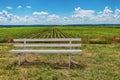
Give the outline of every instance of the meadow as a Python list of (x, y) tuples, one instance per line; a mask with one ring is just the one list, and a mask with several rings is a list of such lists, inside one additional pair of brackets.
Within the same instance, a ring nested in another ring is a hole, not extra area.
[[(72, 26), (74, 27), (23, 27), (17, 28), (19, 27), (7, 28), (0, 28), (0, 80), (119, 80), (120, 78), (120, 32), (120, 28), (118, 27), (76, 27)], [(49, 54), (28, 54), (27, 56), (28, 62), (23, 64), (20, 66), (17, 65), (17, 55), (8, 53), (8, 51), (14, 48), (12, 45), (14, 37), (15, 38), (82, 38), (82, 50), (83, 50), (82, 54), (73, 54), (72, 56), (72, 60), (76, 61), (78, 64), (75, 65), (73, 64), (71, 69), (62, 68), (56, 68), (56, 66), (64, 66), (68, 65), (68, 55), (64, 54), (53, 54), (55, 55)]]

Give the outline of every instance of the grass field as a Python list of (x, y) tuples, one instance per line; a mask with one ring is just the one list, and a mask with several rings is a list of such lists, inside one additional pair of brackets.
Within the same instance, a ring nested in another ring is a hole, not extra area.
[(74, 37), (80, 38), (78, 37), (82, 38), (85, 43), (93, 43), (91, 42), (95, 43), (93, 42), (100, 43), (114, 43), (111, 41), (115, 41), (115, 40), (117, 41), (116, 37), (119, 38), (120, 38), (120, 27), (34, 27), (36, 28), (32, 27), (19, 27), (21, 28), (15, 27), (17, 28), (0, 28), (0, 42), (8, 42), (12, 39), (17, 38), (70, 38), (68, 37), (76, 38)]
[[(0, 28), (0, 76), (0, 80), (119, 80), (120, 78), (120, 46), (119, 42), (120, 28), (113, 27), (109, 28), (107, 27), (76, 27), (39, 27), (33, 28), (35, 27), (29, 28), (30, 27), (25, 28), (21, 27), (22, 28)], [(17, 60), (17, 55), (15, 54), (10, 54), (7, 52), (13, 48), (12, 43), (11, 43), (13, 38), (70, 38), (68, 37), (73, 38), (71, 37), (78, 38), (82, 37), (83, 43), (82, 50), (83, 50), (82, 54), (76, 54), (72, 55), (72, 60), (73, 60), (79, 63), (71, 68), (73, 69), (57, 69), (56, 66), (66, 66), (68, 63), (68, 55), (64, 54), (56, 54), (52, 55), (48, 54), (44, 55), (45, 54), (31, 54), (27, 55), (28, 62), (19, 66), (16, 64)]]

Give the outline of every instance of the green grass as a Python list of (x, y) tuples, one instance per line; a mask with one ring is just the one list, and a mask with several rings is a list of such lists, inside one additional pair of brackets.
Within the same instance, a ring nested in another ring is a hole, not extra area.
[(5, 47), (1, 50), (3, 50), (1, 54), (0, 55), (0, 79), (3, 80), (3, 79), (6, 80), (119, 80), (120, 78), (120, 56), (120, 44), (107, 44), (109, 45), (101, 44), (102, 45), (96, 44), (84, 44), (83, 47), (83, 53), (81, 54), (76, 54), (72, 55), (72, 59), (80, 64), (76, 66), (71, 69), (56, 69), (55, 66), (63, 66), (64, 64), (68, 64), (68, 56), (65, 54), (56, 54), (52, 55), (48, 54), (38, 54), (32, 55), (34, 54), (29, 54), (27, 55), (28, 63), (22, 64), (24, 65), (19, 66), (16, 64), (17, 60), (17, 55), (15, 54), (9, 54), (7, 51), (13, 47), (6, 44), (2, 46)]
[(82, 38), (84, 43), (96, 43), (94, 44), (98, 43), (103, 44), (117, 42), (115, 41), (119, 42), (119, 40), (116, 40), (113, 38), (117, 36), (120, 37), (119, 34), (120, 36), (120, 28), (118, 27), (49, 27), (51, 28), (45, 27), (23, 27), (19, 28), (15, 27), (17, 28), (0, 28), (0, 42), (10, 42), (13, 40), (11, 39), (18, 38), (59, 38), (63, 37), (61, 38), (67, 37), (67, 38), (71, 37), (76, 38), (74, 37), (81, 38)]
[[(73, 54), (72, 56), (72, 60), (79, 63), (76, 65), (72, 65), (72, 69), (68, 69), (62, 68), (64, 69), (57, 68), (55, 67), (60, 67), (67, 66), (68, 64), (68, 55), (66, 54), (27, 54), (27, 58), (28, 62), (23, 64), (20, 66), (17, 65), (17, 54), (11, 54), (7, 52), (12, 49), (13, 49), (13, 47), (11, 43), (0, 43), (0, 80), (119, 80), (120, 78), (120, 45), (118, 41), (116, 45), (116, 43), (113, 38), (115, 36), (119, 36), (120, 34), (120, 28), (114, 28), (94, 27), (57, 27), (53, 28), (43, 27), (38, 28), (40, 27), (34, 28), (35, 27), (30, 28), (1, 28), (0, 31), (0, 41), (2, 42), (6, 42), (10, 39), (17, 38), (50, 38), (54, 38), (77, 37), (82, 37), (82, 40), (86, 43), (82, 45), (82, 50), (83, 50), (82, 54)], [(23, 59), (23, 54), (22, 56), (22, 61)]]
[(46, 28), (43, 27), (39, 28), (35, 27), (37, 28), (31, 27), (33, 28), (29, 27), (31, 28), (27, 27), (24, 27), (26, 28), (22, 27), (21, 28), (15, 27), (17, 28), (0, 28), (0, 42), (7, 42), (12, 39), (17, 38), (30, 38), (35, 35), (41, 31), (43, 31), (43, 30), (47, 28), (45, 27)]
[(63, 28), (59, 27), (58, 27), (61, 31), (62, 29), (62, 32), (69, 34), (73, 37), (81, 37), (83, 38), (86, 37), (84, 38), (89, 37), (106, 37), (115, 36), (119, 36), (120, 34), (120, 27), (61, 27)]
[[(95, 43), (102, 44), (109, 44), (113, 43), (120, 42), (120, 27), (61, 27), (63, 28), (59, 27), (58, 29), (60, 30), (65, 34), (67, 34), (71, 36), (71, 37), (78, 38), (78, 37), (82, 38), (84, 44), (85, 43), (90, 43), (97, 44)], [(116, 40), (115, 37), (119, 37), (119, 40)]]

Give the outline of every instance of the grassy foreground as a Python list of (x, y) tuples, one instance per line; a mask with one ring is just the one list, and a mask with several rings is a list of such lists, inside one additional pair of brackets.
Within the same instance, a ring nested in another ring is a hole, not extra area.
[[(12, 49), (14, 47), (9, 43), (0, 43), (0, 80), (119, 80), (120, 78), (120, 49), (119, 38), (118, 40), (114, 39), (114, 36), (119, 36), (120, 34), (120, 28), (113, 28), (95, 27), (97, 28), (91, 27), (64, 27), (57, 27), (57, 29), (53, 28), (44, 27), (38, 28), (1, 28), (0, 39), (1, 42), (6, 42), (10, 39), (17, 38), (42, 38), (42, 37), (46, 38), (50, 38), (52, 37), (57, 38), (64, 37), (62, 38), (69, 37), (81, 37), (84, 41), (84, 43), (82, 49), (83, 50), (82, 54), (76, 54), (72, 55), (72, 60), (78, 63), (77, 65), (73, 65), (73, 69), (64, 69), (56, 68), (56, 66), (67, 66), (68, 62), (68, 55), (66, 54), (56, 54), (52, 55), (48, 54), (28, 54), (27, 56), (28, 62), (20, 66), (17, 65), (17, 55), (8, 53), (8, 51)], [(110, 38), (111, 40), (110, 44), (109, 42)], [(43, 33), (43, 35), (40, 34)], [(69, 35), (64, 35), (67, 34)]]
[(52, 55), (48, 54), (44, 55), (45, 54), (34, 54), (36, 55), (31, 54), (27, 55), (28, 62), (20, 66), (19, 66), (16, 64), (17, 60), (17, 55), (15, 54), (9, 54), (8, 51), (12, 46), (4, 44), (2, 44), (2, 48), (0, 45), (1, 50), (0, 48), (0, 80), (119, 80), (120, 78), (120, 44), (110, 44), (106, 45), (102, 44), (100, 45), (96, 44), (87, 44), (83, 45), (83, 53), (81, 54), (76, 54), (72, 55), (72, 60), (78, 62), (78, 65), (74, 67), (72, 68), (74, 69), (56, 69), (55, 66), (62, 66), (67, 64), (68, 57), (64, 54), (56, 54)]

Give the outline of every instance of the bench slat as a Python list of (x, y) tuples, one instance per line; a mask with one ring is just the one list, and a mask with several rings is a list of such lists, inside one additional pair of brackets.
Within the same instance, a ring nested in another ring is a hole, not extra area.
[(31, 41), (35, 42), (36, 41), (71, 41), (69, 40), (74, 41), (81, 41), (81, 39), (79, 38), (48, 38), (44, 39), (40, 38), (41, 39), (14, 39), (15, 42), (18, 42), (23, 41), (21, 42), (26, 41)]
[(83, 51), (81, 50), (11, 50), (8, 52), (13, 53), (79, 53)]
[(29, 44), (29, 43), (24, 45), (24, 44), (17, 43), (13, 45), (16, 47), (25, 47), (23, 46), (30, 47), (71, 47), (69, 46), (73, 47), (77, 47), (82, 45), (80, 44)]

